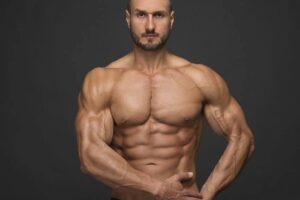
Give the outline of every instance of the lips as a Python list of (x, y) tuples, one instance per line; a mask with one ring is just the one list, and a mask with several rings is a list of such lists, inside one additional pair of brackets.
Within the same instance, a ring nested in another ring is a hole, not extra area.
[(153, 37), (157, 37), (159, 35), (157, 34), (143, 34), (143, 37), (148, 37), (152, 38)]

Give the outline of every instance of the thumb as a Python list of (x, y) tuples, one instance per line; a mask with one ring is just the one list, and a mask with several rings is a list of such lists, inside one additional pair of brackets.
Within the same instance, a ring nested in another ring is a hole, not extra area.
[(180, 181), (186, 181), (190, 180), (193, 176), (193, 172), (181, 172), (177, 174), (177, 180)]

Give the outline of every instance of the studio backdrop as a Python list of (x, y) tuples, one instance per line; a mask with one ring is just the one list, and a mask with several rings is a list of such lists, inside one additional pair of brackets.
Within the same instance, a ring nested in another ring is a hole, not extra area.
[[(98, 66), (103, 67), (131, 51), (133, 45), (125, 21), (126, 0), (54, 0), (50, 1), (40, 0), (1, 0), (1, 50), (1, 134), (0, 147), (1, 165), (0, 176), (1, 183), (0, 198), (4, 200), (34, 199), (41, 200), (104, 200), (110, 198), (110, 189), (100, 182), (82, 173), (80, 169), (74, 124), (77, 108), (77, 99), (83, 79), (87, 72)], [(239, 200), (300, 199), (296, 184), (299, 173), (298, 155), (299, 151), (299, 113), (298, 76), (295, 70), (298, 66), (290, 67), (290, 58), (288, 38), (291, 27), (297, 27), (295, 11), (289, 19), (289, 1), (279, 0), (268, 1), (254, 0), (174, 0), (175, 22), (167, 47), (172, 52), (193, 62), (207, 65), (219, 73), (228, 84), (231, 94), (238, 100), (244, 111), (247, 121), (255, 136), (256, 142), (256, 150), (244, 169), (234, 182), (217, 196), (216, 200)], [(203, 184), (223, 152), (227, 144), (224, 138), (218, 136), (206, 125), (200, 146), (197, 164), (197, 180), (199, 187)]]

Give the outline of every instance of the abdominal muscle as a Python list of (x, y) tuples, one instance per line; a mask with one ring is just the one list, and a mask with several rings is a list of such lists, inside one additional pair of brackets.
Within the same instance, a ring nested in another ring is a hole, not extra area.
[[(193, 125), (186, 127), (179, 127), (161, 124), (157, 124), (157, 130), (149, 132), (149, 126), (147, 129), (147, 124), (141, 126), (122, 128), (117, 128), (112, 144), (112, 148), (124, 158), (134, 168), (151, 176), (152, 177), (163, 181), (180, 172), (185, 172), (189, 171), (194, 172), (193, 178), (189, 181), (182, 183), (185, 189), (193, 191), (198, 191), (198, 187), (195, 179), (196, 173), (195, 164), (198, 145), (202, 129), (202, 125), (198, 122), (194, 121)], [(138, 191), (134, 191), (124, 188), (112, 191), (112, 196), (122, 200), (137, 200), (141, 199), (146, 200), (151, 200), (155, 198), (148, 194)]]

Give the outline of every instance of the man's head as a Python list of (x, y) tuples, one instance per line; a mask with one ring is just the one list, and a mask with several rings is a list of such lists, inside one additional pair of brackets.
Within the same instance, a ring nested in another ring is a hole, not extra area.
[(170, 34), (170, 31), (173, 25), (174, 19), (174, 11), (172, 8), (172, 4), (171, 0), (129, 0), (128, 5), (126, 11), (126, 20), (133, 40), (136, 45), (144, 50), (150, 51), (154, 51), (160, 49), (164, 46), (168, 39)]

